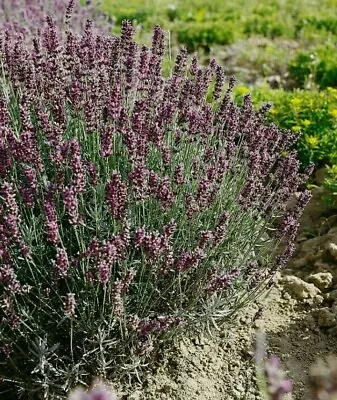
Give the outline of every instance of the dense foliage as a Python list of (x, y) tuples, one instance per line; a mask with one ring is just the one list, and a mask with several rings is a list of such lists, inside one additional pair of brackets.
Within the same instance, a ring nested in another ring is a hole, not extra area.
[[(17, 391), (35, 399), (64, 393), (78, 382), (87, 381), (94, 375), (134, 374), (170, 344), (172, 338), (205, 325), (220, 323), (253, 298), (278, 269), (283, 267), (293, 252), (299, 217), (310, 196), (308, 190), (300, 193), (290, 209), (287, 205), (313, 169), (300, 173), (296, 153), (287, 151), (294, 144), (295, 134), (264, 122), (269, 104), (254, 112), (249, 94), (244, 97), (242, 109), (231, 99), (236, 80), (232, 77), (224, 87), (224, 70), (213, 60), (203, 69), (195, 57), (189, 63), (185, 49), (181, 49), (169, 77), (163, 78), (161, 68), (164, 52), (164, 32), (156, 26), (151, 49), (134, 43), (132, 26), (124, 21), (121, 36), (96, 36), (88, 20), (83, 35), (77, 36), (68, 28), (63, 39), (53, 20), (48, 16), (45, 29), (32, 43), (27, 39), (13, 39), (7, 34), (3, 37), (1, 55), (2, 71), (0, 111), (1, 192), (0, 197), (0, 291), (2, 321), (0, 325), (1, 363), (6, 366), (2, 383), (4, 390)], [(210, 87), (213, 101), (208, 103)]]

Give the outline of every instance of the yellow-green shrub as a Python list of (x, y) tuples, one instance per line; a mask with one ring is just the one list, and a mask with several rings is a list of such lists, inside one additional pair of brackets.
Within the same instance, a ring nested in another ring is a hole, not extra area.
[[(303, 165), (308, 165), (311, 161), (317, 165), (332, 164), (337, 158), (337, 89), (332, 88), (322, 91), (306, 91), (297, 89), (289, 93), (283, 89), (273, 90), (263, 87), (252, 89), (252, 96), (257, 107), (268, 99), (273, 102), (273, 107), (270, 113), (270, 118), (279, 124), (283, 128), (290, 129), (295, 132), (301, 132), (302, 136), (297, 145), (300, 159)], [(242, 86), (236, 89), (238, 98), (249, 90)]]
[[(329, 176), (325, 181), (325, 185), (332, 193), (337, 195), (337, 89), (331, 88), (321, 91), (306, 91), (298, 89), (291, 92), (288, 92), (282, 89), (276, 90), (272, 90), (266, 87), (255, 88), (251, 91), (256, 107), (258, 107), (267, 100), (273, 101), (273, 107), (269, 115), (270, 119), (276, 122), (283, 128), (298, 132), (301, 136), (297, 144), (297, 149), (302, 166), (306, 166), (313, 161), (317, 167), (327, 165)], [(250, 90), (246, 87), (240, 86), (236, 88), (236, 95), (239, 99)]]

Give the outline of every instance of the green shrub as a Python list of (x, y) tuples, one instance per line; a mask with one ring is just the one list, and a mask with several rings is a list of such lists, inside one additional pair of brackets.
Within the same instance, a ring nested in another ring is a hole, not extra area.
[(318, 31), (325, 36), (324, 33), (327, 32), (331, 33), (335, 35), (337, 34), (337, 20), (335, 16), (322, 16), (318, 15), (314, 16), (310, 15), (302, 18), (297, 21), (296, 26), (296, 30), (299, 34), (299, 32), (309, 28), (313, 28)]
[(310, 51), (300, 51), (290, 63), (289, 68), (290, 76), (298, 87), (303, 88), (310, 82), (315, 83), (321, 89), (325, 89), (329, 87), (337, 87), (337, 59), (335, 55), (336, 51), (336, 46), (330, 45), (326, 45), (315, 48)]
[(306, 51), (299, 51), (295, 56), (293, 60), (290, 61), (289, 68), (290, 79), (294, 82), (294, 86), (300, 88), (305, 88), (308, 83), (313, 71), (313, 64), (315, 56), (312, 52)]
[[(300, 160), (305, 167), (313, 162), (318, 166), (326, 164), (333, 165), (336, 159), (337, 139), (337, 89), (332, 88), (322, 91), (308, 91), (296, 90), (289, 92), (282, 89), (277, 90), (273, 90), (266, 88), (257, 88), (252, 91), (253, 98), (256, 102), (257, 106), (268, 99), (273, 102), (273, 107), (270, 114), (270, 119), (278, 123), (283, 128), (303, 133), (297, 145), (297, 149)], [(237, 95), (239, 96), (246, 92), (248, 88), (242, 87), (237, 87)]]
[(197, 22), (183, 23), (176, 27), (177, 37), (179, 43), (185, 44), (188, 50), (192, 52), (199, 48), (206, 48), (206, 49), (215, 44), (224, 45), (232, 43), (235, 38), (235, 28), (232, 24), (221, 21), (205, 21), (203, 22)]
[(257, 16), (253, 16), (247, 19), (244, 25), (243, 33), (247, 35), (251, 36), (255, 34), (262, 35), (269, 38), (284, 37), (292, 37), (291, 32), (289, 32), (289, 25), (285, 24), (275, 16), (265, 17), (262, 18)]
[(327, 200), (331, 206), (337, 207), (337, 153), (336, 151), (336, 156), (335, 163), (331, 166), (327, 166), (328, 178), (326, 178), (325, 183), (325, 188), (328, 190), (329, 196), (327, 196)]

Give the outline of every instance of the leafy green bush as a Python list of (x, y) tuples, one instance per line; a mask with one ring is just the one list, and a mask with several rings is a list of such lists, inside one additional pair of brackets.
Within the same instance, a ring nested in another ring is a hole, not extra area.
[(311, 82), (308, 80), (312, 79), (312, 75), (314, 68), (314, 57), (315, 57), (313, 53), (308, 51), (299, 51), (295, 56), (289, 63), (289, 70), (290, 78), (293, 82), (293, 86), (304, 89)]
[[(310, 91), (296, 90), (289, 92), (282, 89), (276, 90), (272, 90), (266, 87), (252, 89), (252, 94), (257, 107), (263, 102), (268, 99), (273, 102), (273, 107), (269, 116), (270, 119), (276, 122), (283, 128), (292, 130), (294, 132), (301, 132), (302, 136), (297, 144), (297, 149), (300, 160), (305, 167), (312, 162), (319, 166), (326, 164), (333, 165), (337, 157), (337, 89), (332, 88), (322, 91)], [(236, 92), (239, 97), (246, 93), (248, 89), (244, 87), (237, 87)]]
[(335, 16), (315, 15), (311, 15), (305, 16), (305, 14), (302, 18), (297, 21), (296, 26), (296, 31), (299, 32), (306, 29), (309, 27), (313, 28), (319, 31), (323, 31), (323, 35), (326, 31), (335, 35), (337, 34), (337, 20)]
[(188, 50), (192, 52), (199, 48), (208, 48), (215, 44), (225, 45), (233, 42), (235, 38), (235, 28), (233, 24), (220, 21), (205, 21), (203, 22), (196, 22), (185, 24), (181, 24), (176, 27), (177, 37), (179, 43), (185, 44)]
[(261, 35), (269, 38), (284, 37), (292, 37), (291, 32), (289, 32), (289, 26), (280, 20), (276, 16), (272, 16), (264, 17), (262, 18), (258, 16), (253, 16), (247, 19), (244, 25), (243, 33), (247, 35), (251, 36), (255, 34)]
[(327, 45), (315, 48), (310, 51), (300, 51), (290, 63), (289, 68), (290, 76), (298, 87), (303, 88), (310, 82), (317, 84), (319, 88), (324, 89), (331, 87), (337, 87), (337, 60), (335, 55), (336, 51), (336, 47), (332, 45)]

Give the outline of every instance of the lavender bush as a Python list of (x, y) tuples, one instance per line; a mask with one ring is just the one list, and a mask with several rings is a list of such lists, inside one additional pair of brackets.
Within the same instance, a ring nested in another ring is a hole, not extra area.
[[(13, 36), (18, 37), (22, 36), (29, 37), (33, 37), (39, 34), (45, 25), (45, 19), (46, 15), (52, 15), (56, 20), (59, 27), (65, 29), (67, 28), (64, 18), (69, 6), (69, 0), (56, 0), (52, 1), (36, 0), (0, 0), (0, 28), (7, 31)], [(96, 1), (94, 5), (91, 0), (86, 0), (84, 7), (80, 6), (78, 1), (73, 0), (70, 2), (72, 10), (72, 29), (78, 33), (82, 33), (87, 20), (91, 19), (95, 21), (95, 25), (94, 29), (96, 33), (105, 34), (111, 34), (112, 24), (108, 17), (103, 14), (99, 11), (99, 2)]]
[(311, 196), (308, 191), (301, 192), (291, 208), (285, 207), (311, 172), (300, 174), (296, 154), (286, 151), (295, 140), (291, 133), (264, 122), (268, 104), (255, 114), (248, 94), (241, 109), (232, 101), (233, 77), (224, 85), (224, 70), (213, 61), (203, 70), (195, 57), (189, 64), (185, 48), (180, 50), (170, 77), (164, 80), (161, 70), (164, 53), (164, 33), (155, 26), (152, 47), (140, 47), (134, 42), (132, 25), (125, 21), (119, 38), (95, 35), (89, 20), (80, 38), (68, 30), (63, 41), (53, 20), (48, 16), (45, 30), (31, 42), (22, 38), (14, 39), (6, 32), (2, 39), (1, 52), (2, 77), (0, 96), (0, 291), (2, 320), (0, 327), (2, 378), (1, 389), (30, 398), (60, 398), (77, 383), (86, 383), (93, 376), (137, 376), (143, 367), (154, 361), (179, 335), (208, 326), (216, 327), (249, 301), (272, 279), (273, 273), (284, 266), (293, 252), (299, 216)]

